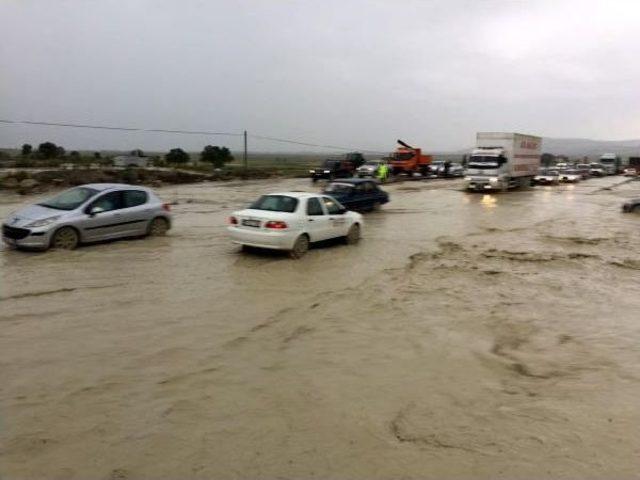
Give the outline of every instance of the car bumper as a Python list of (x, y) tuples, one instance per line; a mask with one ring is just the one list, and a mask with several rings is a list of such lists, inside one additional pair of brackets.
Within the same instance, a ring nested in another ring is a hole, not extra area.
[(466, 186), (467, 190), (482, 191), (501, 190), (503, 186), (503, 181), (491, 182), (487, 179), (474, 178), (466, 182)]
[(229, 226), (228, 231), (232, 241), (237, 244), (261, 248), (283, 250), (289, 250), (293, 248), (293, 245), (300, 232), (292, 231), (267, 231), (263, 229), (250, 230), (247, 228), (242, 228)]
[(331, 179), (336, 174), (328, 173), (315, 173), (310, 175), (313, 180), (327, 179)]
[(51, 238), (51, 231), (46, 229), (30, 229), (7, 227), (3, 225), (2, 240), (5, 244), (18, 248), (22, 248), (45, 249), (49, 247)]

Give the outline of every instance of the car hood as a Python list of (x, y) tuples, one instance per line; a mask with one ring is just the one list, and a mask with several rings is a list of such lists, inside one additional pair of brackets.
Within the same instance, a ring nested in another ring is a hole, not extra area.
[(69, 213), (69, 211), (55, 209), (38, 205), (30, 205), (14, 212), (6, 219), (5, 223), (10, 226), (21, 227), (34, 221), (51, 217), (64, 215)]
[(372, 171), (378, 168), (378, 166), (370, 165), (363, 165), (357, 168), (360, 170)]

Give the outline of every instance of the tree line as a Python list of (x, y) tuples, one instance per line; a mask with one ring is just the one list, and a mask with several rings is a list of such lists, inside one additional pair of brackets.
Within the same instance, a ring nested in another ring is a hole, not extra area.
[[(65, 148), (52, 142), (48, 141), (39, 144), (35, 151), (31, 144), (23, 144), (21, 148), (21, 156), (25, 158), (35, 158), (47, 160), (53, 160), (65, 158), (72, 160), (78, 160), (82, 157), (78, 151), (72, 151), (67, 155)], [(209, 163), (215, 168), (221, 168), (226, 164), (234, 160), (230, 150), (226, 147), (208, 145), (203, 148), (199, 155), (199, 161)], [(164, 157), (166, 163), (177, 165), (185, 164), (191, 162), (191, 156), (181, 148), (172, 148)], [(139, 149), (130, 151), (130, 155), (140, 157), (146, 156), (143, 151)], [(103, 157), (100, 152), (95, 152), (93, 155), (94, 159), (99, 160)]]

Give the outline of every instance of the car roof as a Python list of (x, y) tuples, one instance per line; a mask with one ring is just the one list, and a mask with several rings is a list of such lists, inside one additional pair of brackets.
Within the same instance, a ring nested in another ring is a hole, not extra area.
[(316, 193), (307, 192), (299, 191), (290, 191), (288, 192), (276, 192), (265, 194), (266, 195), (274, 195), (287, 196), (295, 198), (306, 198), (320, 196), (320, 194)]
[(375, 183), (374, 181), (370, 179), (356, 178), (349, 178), (345, 179), (341, 179), (330, 183), (348, 183), (352, 184), (369, 183)]
[(138, 189), (147, 190), (145, 187), (134, 185), (118, 183), (93, 183), (89, 184), (80, 185), (80, 187), (92, 188), (93, 190), (103, 191), (111, 189), (128, 189), (133, 188)]

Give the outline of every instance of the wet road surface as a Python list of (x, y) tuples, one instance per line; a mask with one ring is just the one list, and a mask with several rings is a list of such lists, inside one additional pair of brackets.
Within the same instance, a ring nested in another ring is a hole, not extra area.
[[(331, 245), (314, 248), (298, 262), (274, 253), (243, 254), (226, 239), (225, 217), (264, 192), (311, 188), (304, 179), (191, 185), (158, 189), (162, 199), (175, 202), (175, 225), (168, 237), (93, 244), (73, 251), (37, 253), (0, 249), (0, 474), (7, 478), (508, 478), (637, 478), (640, 467), (640, 216), (620, 214), (621, 201), (638, 195), (640, 182), (622, 183), (619, 176), (569, 185), (490, 195), (461, 193), (459, 181), (408, 182), (387, 187), (393, 200), (380, 211), (365, 215), (364, 239), (357, 246)], [(0, 195), (0, 217), (35, 198)]]

